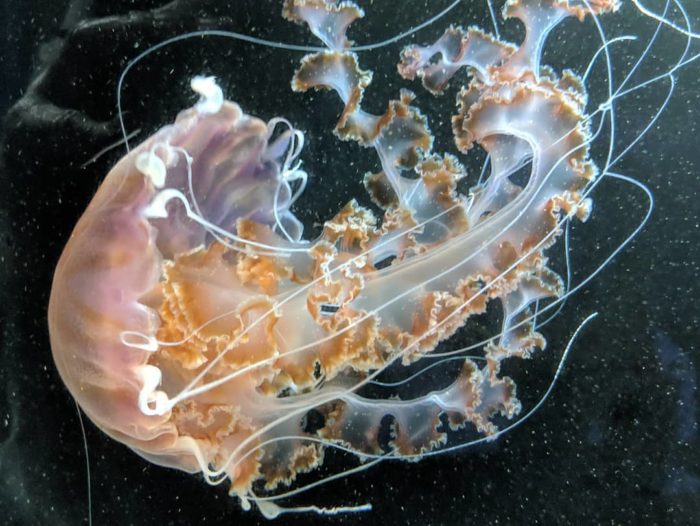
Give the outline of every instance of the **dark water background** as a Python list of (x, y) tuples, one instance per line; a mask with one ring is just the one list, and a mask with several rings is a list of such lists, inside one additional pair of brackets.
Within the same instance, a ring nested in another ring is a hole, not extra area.
[[(592, 311), (601, 313), (579, 338), (552, 396), (533, 418), (492, 445), (427, 459), (418, 464), (390, 463), (300, 496), (296, 503), (331, 505), (373, 503), (372, 514), (336, 517), (284, 516), (281, 524), (459, 525), (464, 524), (697, 524), (700, 519), (700, 465), (698, 417), (700, 206), (698, 118), (700, 66), (694, 62), (678, 73), (676, 94), (653, 129), (615, 169), (649, 185), (657, 204), (645, 231), (589, 286), (570, 301), (561, 316), (545, 330), (549, 348), (530, 362), (512, 365), (522, 398), (532, 406), (549, 383), (564, 345), (576, 325)], [(73, 402), (52, 364), (45, 314), (53, 269), (68, 235), (100, 181), (124, 150), (118, 148), (83, 167), (98, 151), (119, 138), (115, 106), (115, 83), (126, 62), (150, 45), (177, 34), (201, 28), (223, 28), (285, 42), (316, 44), (304, 28), (282, 20), (278, 1), (81, 1), (3, 2), (0, 107), (4, 116), (0, 190), (0, 301), (2, 332), (0, 363), (0, 524), (87, 524), (86, 475), (83, 438)], [(341, 107), (334, 94), (295, 94), (288, 84), (302, 55), (215, 38), (180, 43), (154, 55), (133, 70), (123, 90), (127, 128), (142, 130), (137, 143), (195, 101), (188, 85), (192, 74), (217, 74), (227, 96), (261, 119), (283, 115), (306, 131), (308, 144), (302, 157), (313, 180), (297, 209), (309, 232), (352, 197), (365, 198), (360, 176), (377, 166), (375, 154), (351, 144), (339, 144), (330, 133)], [(223, 487), (211, 488), (197, 477), (151, 465), (86, 422), (94, 524), (266, 524), (255, 512), (244, 513)], [(646, 210), (642, 193), (612, 180), (596, 189), (594, 214), (589, 223), (572, 229), (574, 277), (583, 278), (638, 222)], [(401, 82), (394, 69), (402, 43), (360, 56), (361, 65), (376, 72), (366, 100), (368, 111), (379, 112), (402, 85), (415, 90), (437, 136), (436, 150), (451, 150), (448, 125), (457, 82), (442, 99), (432, 98), (419, 85)], [(350, 33), (359, 43), (374, 42), (412, 26), (446, 6), (448, 1), (385, 1), (361, 2), (368, 14)], [(599, 44), (591, 38), (591, 25), (569, 20), (552, 35), (544, 62), (581, 71)], [(620, 104), (620, 144), (630, 141), (665, 95), (668, 84), (660, 84)], [(408, 40), (423, 43), (435, 41), (450, 21), (490, 27), (483, 2), (464, 2), (446, 18)], [(611, 33), (649, 35), (654, 28), (627, 5), (622, 13), (602, 20)], [(641, 74), (659, 72), (678, 54), (682, 40), (666, 35)], [(645, 41), (615, 48), (621, 76)], [(700, 26), (700, 3), (685, 2), (693, 21)], [(516, 23), (500, 26), (513, 41), (521, 37)], [(562, 253), (559, 245), (552, 251), (555, 261)]]

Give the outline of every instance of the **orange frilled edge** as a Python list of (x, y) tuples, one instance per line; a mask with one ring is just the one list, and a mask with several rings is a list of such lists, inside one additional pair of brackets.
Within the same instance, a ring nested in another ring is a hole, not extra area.
[[(584, 119), (585, 93), (579, 79), (569, 72), (559, 76), (519, 53), (519, 49), (476, 29), (450, 28), (435, 46), (405, 49), (399, 70), (406, 78), (420, 77), (431, 92), (442, 93), (455, 71), (434, 68), (433, 56), (440, 55), (469, 69), (473, 80), (459, 92), (457, 113), (452, 120), (456, 146), (465, 153), (476, 142), (494, 156), (510, 145), (497, 137), (506, 121), (519, 138), (532, 131), (531, 111), (545, 130), (551, 124), (558, 136), (537, 138), (553, 152), (539, 161), (549, 173), (532, 173), (531, 178), (555, 178), (557, 184), (532, 194), (526, 213), (508, 230), (489, 232), (497, 216), (515, 217), (512, 205), (525, 190), (505, 182), (502, 207), (474, 215), (483, 189), (475, 189), (471, 203), (455, 190), (465, 171), (453, 156), (431, 154), (432, 138), (426, 118), (414, 107), (411, 93), (403, 90), (382, 116), (365, 113), (360, 104), (372, 74), (361, 70), (344, 32), (363, 13), (351, 2), (285, 0), (284, 16), (296, 22), (306, 22), (329, 50), (304, 57), (292, 83), (294, 90), (334, 89), (345, 105), (336, 129), (337, 136), (377, 149), (383, 161), (381, 172), (364, 177), (373, 201), (385, 210), (382, 221), (353, 201), (326, 223), (321, 236), (304, 255), (283, 256), (248, 250), (244, 242), (228, 246), (216, 241), (162, 262), (162, 281), (147, 299), (161, 317), (157, 338), (166, 343), (148, 361), (168, 374), (175, 392), (206, 369), (199, 383), (215, 382), (217, 386), (174, 406), (171, 418), (180, 434), (197, 440), (209, 465), (226, 471), (235, 493), (246, 496), (260, 479), (270, 490), (323, 462), (323, 446), (304, 438), (327, 440), (367, 454), (383, 454), (379, 436), (383, 415), (394, 415), (391, 443), (398, 455), (413, 457), (447, 442), (447, 431), (440, 426), (443, 414), (452, 430), (470, 424), (486, 436), (498, 430), (490, 419), (496, 412), (512, 418), (520, 409), (512, 379), (499, 377), (502, 359), (527, 356), (546, 343), (528, 320), (530, 298), (556, 297), (563, 289), (560, 278), (548, 267), (544, 250), (555, 242), (563, 213), (587, 219), (591, 204), (582, 194), (597, 172), (587, 153), (590, 133)], [(416, 402), (410, 413), (388, 398), (373, 405), (352, 392), (351, 386), (393, 362), (406, 365), (422, 358), (497, 298), (514, 313), (502, 337), (486, 346), (484, 368), (468, 358), (453, 383), (434, 396), (440, 403)], [(509, 0), (504, 14), (522, 18), (530, 38), (542, 39), (534, 14), (545, 12), (583, 18), (587, 10), (567, 0)], [(239, 238), (284, 248), (288, 243), (266, 226), (239, 219), (236, 230)], [(293, 410), (296, 395), (324, 417), (318, 430), (298, 423), (304, 418), (278, 419)], [(591, 0), (595, 14), (617, 9), (617, 1)], [(420, 286), (436, 269), (455, 269), (426, 288)], [(380, 260), (372, 256), (389, 247), (393, 259), (388, 267), (379, 269)], [(382, 307), (382, 300), (403, 293), (399, 306)], [(441, 228), (430, 232), (425, 222), (438, 216)], [(326, 398), (324, 387), (338, 385)], [(478, 256), (464, 257), (479, 248)]]

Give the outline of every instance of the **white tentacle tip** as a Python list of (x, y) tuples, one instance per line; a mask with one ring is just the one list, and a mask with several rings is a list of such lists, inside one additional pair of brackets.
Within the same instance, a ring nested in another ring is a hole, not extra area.
[(144, 365), (140, 371), (143, 384), (138, 397), (138, 404), (139, 408), (144, 415), (155, 416), (161, 416), (167, 413), (171, 408), (167, 394), (162, 391), (156, 391), (156, 388), (160, 385), (162, 378), (161, 370), (157, 367), (150, 365)]
[(148, 178), (156, 188), (160, 188), (164, 187), (167, 171), (165, 163), (152, 150), (139, 154), (135, 163), (136, 168)]
[(214, 114), (218, 112), (223, 105), (224, 100), (222, 88), (216, 82), (215, 77), (196, 76), (192, 78), (190, 85), (192, 89), (201, 96), (199, 102), (195, 105), (195, 109), (201, 114)]

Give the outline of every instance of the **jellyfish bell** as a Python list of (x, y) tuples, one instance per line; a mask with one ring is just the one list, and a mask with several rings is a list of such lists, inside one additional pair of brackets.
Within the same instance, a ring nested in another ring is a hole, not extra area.
[[(457, 190), (467, 172), (454, 154), (435, 154), (426, 116), (414, 105), (415, 94), (403, 89), (380, 116), (364, 111), (361, 100), (373, 76), (362, 68), (344, 33), (363, 13), (351, 2), (286, 0), (283, 16), (308, 26), (328, 47), (305, 56), (291, 83), (294, 91), (335, 90), (344, 106), (334, 134), (376, 151), (381, 170), (365, 175), (364, 184), (381, 217), (352, 200), (324, 225), (319, 238), (307, 241), (292, 207), (308, 180), (299, 159), (305, 136), (281, 116), (264, 123), (227, 99), (213, 77), (195, 77), (190, 84), (201, 100), (122, 158), (105, 179), (72, 233), (56, 269), (48, 310), (52, 352), (63, 382), (97, 427), (154, 463), (202, 474), (212, 485), (226, 480), (246, 508), (251, 500), (270, 518), (282, 511), (273, 503), (298, 476), (319, 466), (330, 447), (359, 457), (361, 470), (388, 457), (415, 460), (444, 447), (451, 435), (468, 427), (485, 440), (499, 435), (499, 424), (522, 414), (514, 381), (500, 371), (504, 360), (527, 358), (546, 344), (535, 323), (535, 305), (562, 297), (567, 293), (563, 280), (551, 269), (546, 254), (570, 219), (586, 220), (590, 212), (590, 192), (600, 173), (588, 154), (593, 135), (583, 80), (570, 72), (557, 73), (539, 63), (546, 36), (563, 18), (616, 11), (617, 1), (508, 0), (504, 13), (524, 23), (527, 37), (519, 48), (475, 28), (450, 27), (435, 44), (405, 48), (398, 70), (405, 79), (419, 78), (427, 90), (440, 95), (460, 68), (469, 67), (471, 81), (459, 91), (452, 127), (456, 149), (465, 154), (477, 143), (490, 157), (490, 175), (466, 195)], [(484, 312), (491, 302), (501, 304), (501, 332), (484, 342), (478, 359), (461, 355), (461, 365), (438, 385), (421, 381), (420, 365), (472, 318)], [(402, 399), (381, 374), (397, 370), (402, 383), (419, 386)], [(366, 506), (325, 509), (313, 507), (293, 509), (329, 513), (364, 510)], [(531, 169), (525, 182), (513, 177), (524, 165)]]
[(157, 349), (155, 336), (161, 323), (150, 302), (161, 296), (162, 264), (176, 254), (187, 253), (206, 241), (209, 230), (191, 217), (199, 218), (183, 195), (192, 190), (201, 197), (194, 205), (198, 211), (216, 219), (218, 227), (235, 230), (235, 221), (253, 217), (262, 224), (275, 222), (268, 205), (273, 192), (277, 197), (277, 218), (298, 238), (302, 228), (289, 211), (291, 193), (288, 183), (280, 177), (280, 144), (268, 143), (268, 124), (245, 115), (236, 104), (224, 102), (208, 88), (218, 88), (211, 79), (195, 78), (192, 86), (204, 96), (193, 109), (182, 112), (174, 124), (165, 127), (123, 158), (107, 176), (71, 235), (56, 269), (49, 307), (49, 323), (53, 355), (61, 377), (84, 411), (103, 431), (155, 462), (192, 471), (199, 467), (192, 445), (175, 431), (168, 409), (162, 409), (162, 393), (154, 390), (163, 382), (177, 382), (176, 377), (168, 377), (148, 362)]

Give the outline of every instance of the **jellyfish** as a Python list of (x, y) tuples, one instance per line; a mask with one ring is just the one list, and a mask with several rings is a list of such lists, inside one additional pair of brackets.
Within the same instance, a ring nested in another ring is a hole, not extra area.
[[(339, 141), (353, 141), (377, 155), (378, 171), (363, 176), (372, 208), (352, 200), (324, 224), (320, 236), (308, 240), (293, 206), (311, 179), (301, 164), (305, 135), (283, 116), (263, 122), (227, 98), (213, 76), (195, 76), (190, 84), (200, 101), (125, 155), (108, 174), (75, 228), (56, 267), (48, 313), (52, 352), (62, 380), (87, 416), (105, 433), (153, 463), (202, 475), (212, 485), (226, 482), (245, 510), (254, 504), (270, 519), (288, 510), (333, 513), (367, 510), (368, 505), (282, 508), (276, 502), (305, 488), (292, 489), (299, 476), (320, 466), (329, 447), (358, 458), (358, 467), (323, 480), (366, 469), (389, 459), (412, 460), (497, 437), (524, 419), (515, 381), (502, 371), (504, 363), (527, 359), (547, 345), (536, 319), (555, 310), (573, 292), (549, 264), (548, 252), (572, 221), (586, 222), (592, 207), (591, 191), (610, 172), (611, 158), (600, 169), (589, 155), (599, 132), (597, 117), (609, 115), (617, 92), (607, 103), (590, 110), (584, 77), (541, 64), (548, 34), (565, 19), (603, 16), (620, 8), (617, 0), (507, 0), (502, 16), (520, 20), (526, 32), (519, 46), (479, 28), (450, 25), (436, 42), (405, 47), (397, 71), (413, 89), (418, 78), (428, 92), (440, 96), (461, 69), (469, 72), (450, 120), (455, 151), (435, 152), (429, 123), (407, 86), (376, 115), (363, 108), (365, 91), (373, 80), (345, 32), (365, 14), (354, 2), (326, 0), (284, 0), (282, 16), (307, 27), (324, 45), (303, 58), (290, 86), (294, 91), (333, 90), (344, 105), (334, 131)], [(437, 348), (496, 303), (500, 309), (499, 333), (474, 345), (475, 352), (437, 352)], [(459, 159), (478, 146), (488, 155), (483, 177), (465, 192), (459, 189), (468, 172)], [(424, 382), (427, 370), (450, 362), (440, 383)], [(453, 442), (466, 429), (479, 438)]]

